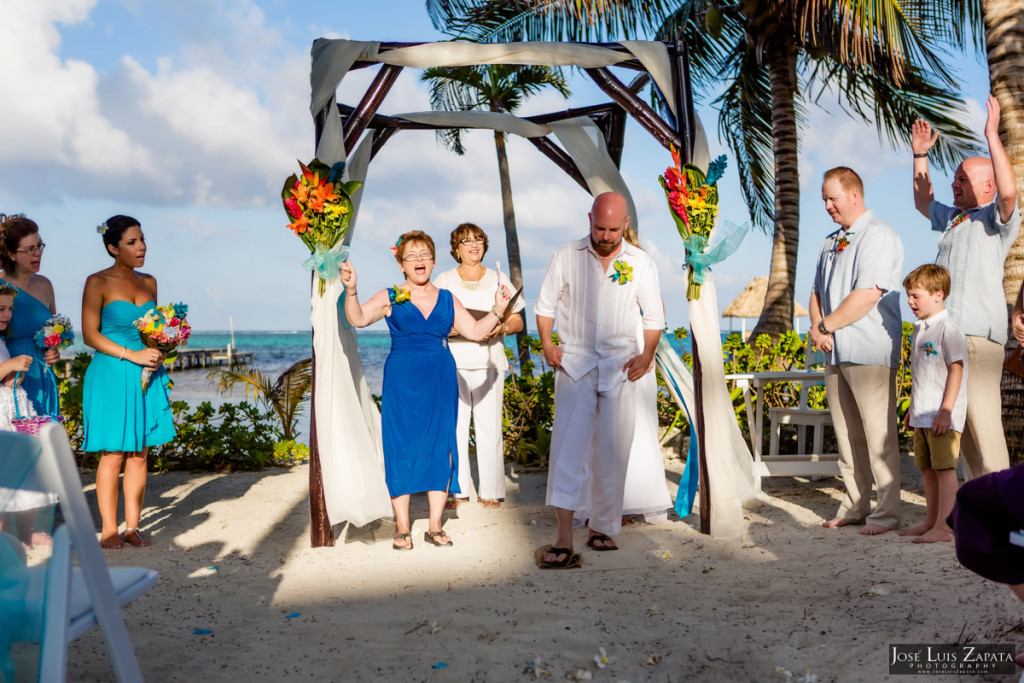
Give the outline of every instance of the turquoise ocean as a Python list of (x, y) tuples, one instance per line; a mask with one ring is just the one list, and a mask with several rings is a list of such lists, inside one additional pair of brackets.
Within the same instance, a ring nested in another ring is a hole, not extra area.
[[(238, 353), (253, 353), (252, 366), (274, 380), (294, 363), (311, 356), (312, 331), (258, 331), (254, 332), (235, 332), (234, 347)], [(215, 405), (225, 402), (239, 402), (246, 399), (241, 389), (237, 387), (232, 394), (222, 395), (217, 392), (216, 369), (194, 369), (171, 371), (170, 376), (173, 381), (172, 400), (183, 400), (194, 406), (208, 400)], [(358, 333), (360, 354), (367, 383), (372, 393), (381, 394), (384, 364), (390, 349), (390, 334), (385, 331), (364, 331)], [(190, 350), (224, 350), (233, 339), (230, 332), (194, 332), (186, 348)], [(62, 352), (65, 357), (90, 349), (79, 343)], [(668, 337), (678, 351), (690, 351), (689, 339), (684, 340), (682, 345), (674, 338)], [(308, 412), (300, 419), (299, 428), (304, 436), (308, 431)], [(513, 349), (515, 337), (508, 336), (505, 344)]]

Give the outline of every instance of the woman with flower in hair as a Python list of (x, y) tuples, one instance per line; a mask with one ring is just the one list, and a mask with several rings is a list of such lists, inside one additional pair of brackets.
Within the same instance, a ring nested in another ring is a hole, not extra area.
[[(505, 322), (496, 325), (483, 341), (475, 342), (456, 335), (450, 339), (450, 348), (458, 369), (459, 405), (457, 427), (460, 496), (450, 495), (445, 507), (452, 509), (469, 500), (472, 483), (469, 453), (469, 436), (471, 419), (474, 427), (479, 484), (476, 498), (485, 508), (498, 508), (505, 495), (505, 475), (503, 453), (502, 411), (505, 377), (508, 366), (502, 337), (523, 330), (523, 317), (511, 314)], [(450, 237), (451, 254), (459, 265), (454, 269), (439, 274), (433, 282), (438, 288), (448, 289), (476, 318), (485, 317), (498, 286), (513, 287), (508, 277), (484, 266), (482, 262), (488, 248), (488, 237), (481, 228), (471, 223), (463, 223), (453, 230)], [(525, 307), (518, 299), (513, 308), (517, 313)]]
[(448, 334), (453, 328), (466, 339), (481, 341), (495, 328), (511, 297), (507, 287), (497, 288), (491, 310), (477, 321), (448, 290), (438, 288), (429, 281), (435, 262), (434, 240), (420, 230), (403, 233), (393, 251), (405, 278), (404, 284), (376, 292), (365, 304), (359, 304), (356, 273), (350, 262), (341, 265), (341, 279), (346, 289), (344, 310), (351, 325), (362, 328), (386, 317), (393, 345), (385, 364), (382, 398), (382, 430), (386, 480), (396, 518), (395, 550), (412, 549), (409, 507), (411, 494), (427, 491), (429, 506), (429, 528), (423, 540), (436, 546), (450, 547), (453, 541), (442, 529), (442, 515), (448, 490), (459, 493), (458, 474), (459, 457), (455, 435), (458, 395), (455, 362), (448, 348)]
[(8, 216), (0, 214), (0, 283), (12, 284), (18, 291), (6, 342), (11, 355), (29, 355), (36, 361), (23, 375), (22, 385), (37, 413), (56, 415), (59, 409), (56, 381), (48, 365), (59, 360), (59, 352), (55, 349), (44, 351), (35, 343), (35, 334), (56, 311), (54, 292), (51, 282), (39, 273), (45, 243), (41, 240), (37, 223), (21, 214)]
[[(146, 456), (148, 447), (167, 443), (175, 436), (162, 353), (143, 344), (133, 322), (155, 306), (158, 285), (152, 276), (135, 271), (144, 264), (147, 249), (139, 221), (119, 214), (98, 227), (105, 249), (114, 260), (114, 265), (87, 277), (83, 297), (82, 330), (85, 343), (96, 350), (85, 376), (83, 389), (84, 451), (101, 453), (96, 478), (97, 499), (102, 523), (100, 547), (111, 549), (122, 548), (122, 541), (138, 547), (151, 545), (139, 529), (147, 476)], [(119, 537), (117, 516), (118, 487), (122, 463), (124, 467), (123, 487), (126, 530)], [(143, 392), (141, 379), (143, 367), (155, 370), (147, 390)]]

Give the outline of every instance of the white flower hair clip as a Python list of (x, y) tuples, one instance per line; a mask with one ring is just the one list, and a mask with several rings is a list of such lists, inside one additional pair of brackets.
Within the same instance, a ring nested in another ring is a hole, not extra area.
[(108, 229), (107, 223), (105, 222), (104, 222), (99, 225), (98, 225), (96, 229), (97, 233), (101, 234), (101, 235), (105, 234)]

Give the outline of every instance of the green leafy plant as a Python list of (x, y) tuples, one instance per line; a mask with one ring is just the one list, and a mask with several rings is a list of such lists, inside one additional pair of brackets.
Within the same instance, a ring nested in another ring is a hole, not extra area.
[(217, 369), (208, 374), (209, 378), (217, 380), (217, 389), (221, 394), (230, 393), (237, 383), (244, 387), (244, 398), (248, 399), (250, 395), (266, 409), (273, 412), (279, 421), (284, 440), (295, 440), (298, 421), (311, 390), (312, 382), (312, 359), (308, 358), (297, 362), (284, 372), (273, 382), (258, 369), (243, 367), (236, 369)]

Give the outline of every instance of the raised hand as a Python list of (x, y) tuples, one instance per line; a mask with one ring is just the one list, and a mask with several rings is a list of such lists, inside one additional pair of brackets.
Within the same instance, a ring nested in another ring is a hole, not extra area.
[(345, 286), (346, 290), (351, 291), (356, 288), (357, 280), (357, 276), (354, 267), (347, 261), (340, 264), (340, 275), (342, 284)]
[(496, 311), (500, 314), (505, 311), (511, 298), (511, 293), (508, 288), (500, 284), (495, 293), (495, 302), (494, 306)]
[(911, 139), (913, 154), (925, 154), (933, 147), (938, 137), (938, 132), (933, 130), (928, 122), (919, 118), (912, 126), (912, 137)]
[(999, 133), (1000, 111), (1000, 107), (998, 101), (991, 93), (986, 100), (987, 118), (985, 128), (985, 133), (986, 139), (991, 139), (992, 135), (998, 138)]

